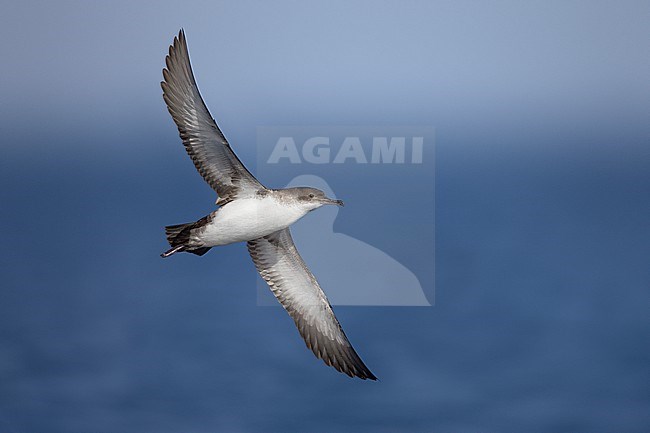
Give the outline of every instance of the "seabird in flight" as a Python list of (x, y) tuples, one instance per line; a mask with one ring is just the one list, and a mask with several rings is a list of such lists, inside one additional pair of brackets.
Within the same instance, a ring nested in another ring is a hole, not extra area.
[(200, 94), (191, 68), (185, 36), (182, 29), (169, 49), (161, 84), (167, 108), (177, 126), (184, 145), (197, 170), (218, 195), (217, 210), (195, 222), (165, 227), (166, 235), (171, 248), (161, 256), (168, 257), (178, 252), (188, 252), (201, 256), (213, 247), (238, 242), (247, 242), (248, 250), (258, 271), (280, 303), (293, 319), (308, 348), (328, 365), (352, 377), (377, 380), (353, 348), (336, 318), (325, 294), (297, 251), (288, 227), (311, 211), (325, 205), (344, 206), (342, 201), (328, 198), (318, 189), (305, 187), (274, 189), (264, 187), (246, 168), (235, 154), (209, 112)]

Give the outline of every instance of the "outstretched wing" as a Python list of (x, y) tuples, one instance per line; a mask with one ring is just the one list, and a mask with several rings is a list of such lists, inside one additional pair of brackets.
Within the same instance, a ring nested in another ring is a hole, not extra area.
[(179, 130), (180, 136), (190, 157), (200, 174), (217, 193), (219, 197), (218, 205), (228, 203), (236, 197), (255, 193), (262, 186), (244, 166), (234, 153), (209, 112), (199, 92), (192, 70), (184, 32), (181, 30), (170, 47), (163, 73), (164, 80), (161, 84), (163, 91), (163, 97), (170, 113)]
[(353, 348), (341, 327), (324, 293), (313, 275), (309, 270), (299, 254), (287, 228), (248, 242), (248, 250), (259, 273), (269, 286), (275, 296), (293, 319), (306, 344), (318, 358), (322, 359), (325, 363), (350, 376), (356, 376), (362, 379), (376, 380), (376, 378), (363, 362)]

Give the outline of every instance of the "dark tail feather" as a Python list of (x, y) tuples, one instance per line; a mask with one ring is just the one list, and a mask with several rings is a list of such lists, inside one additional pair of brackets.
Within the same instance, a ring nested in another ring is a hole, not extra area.
[(172, 248), (161, 254), (161, 257), (166, 258), (176, 253), (186, 251), (201, 256), (208, 252), (212, 247), (203, 247), (190, 249), (187, 245), (190, 239), (191, 230), (197, 226), (197, 223), (186, 223), (188, 224), (183, 224), (168, 226), (165, 227), (166, 236), (169, 243)]
[(190, 250), (187, 250), (187, 252), (200, 256), (201, 256), (207, 253), (211, 248), (212, 247), (203, 247), (194, 249)]
[[(165, 226), (165, 231), (168, 242), (173, 246), (174, 243), (180, 240), (186, 241), (189, 240), (189, 235), (190, 235), (189, 231), (195, 223), (188, 223), (184, 224)], [(179, 237), (185, 230), (187, 234), (182, 239), (178, 239)]]

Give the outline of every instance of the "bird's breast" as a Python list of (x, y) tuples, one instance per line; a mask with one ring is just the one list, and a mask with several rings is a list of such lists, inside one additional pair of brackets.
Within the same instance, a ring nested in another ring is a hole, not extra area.
[(266, 196), (261, 198), (247, 198), (237, 199), (229, 203), (218, 210), (213, 220), (200, 235), (200, 240), (207, 246), (214, 246), (246, 241), (262, 237), (287, 227), (306, 214), (303, 209), (280, 202), (272, 196)]

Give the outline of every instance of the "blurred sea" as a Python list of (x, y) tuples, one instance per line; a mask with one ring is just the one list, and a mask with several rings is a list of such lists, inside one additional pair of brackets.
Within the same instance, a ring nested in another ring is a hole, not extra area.
[[(436, 154), (436, 297), (434, 307), (336, 307), (336, 313), (360, 355), (381, 380), (375, 383), (353, 380), (327, 367), (307, 350), (288, 316), (280, 308), (256, 307), (256, 274), (243, 245), (222, 247), (201, 258), (183, 254), (164, 261), (157, 256), (165, 247), (162, 226), (200, 217), (209, 210), (213, 194), (191, 167), (178, 142), (166, 137), (164, 147), (153, 142), (112, 149), (108, 139), (87, 151), (81, 142), (32, 142), (32, 152), (8, 151), (1, 161), (0, 218), (2, 229), (0, 311), (0, 432), (302, 432), (362, 431), (375, 432), (647, 432), (650, 425), (650, 265), (650, 156), (647, 149), (627, 143), (609, 147), (587, 141), (567, 147), (538, 143), (522, 148), (510, 143), (488, 143), (483, 147), (456, 141), (442, 132)], [(346, 233), (371, 244), (393, 227), (378, 227), (368, 232)]]

